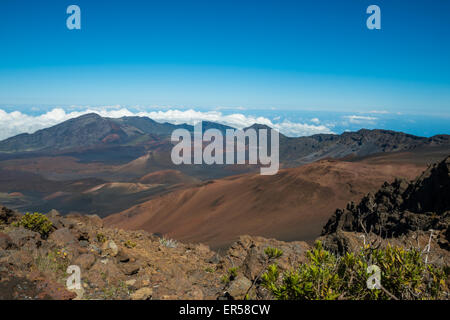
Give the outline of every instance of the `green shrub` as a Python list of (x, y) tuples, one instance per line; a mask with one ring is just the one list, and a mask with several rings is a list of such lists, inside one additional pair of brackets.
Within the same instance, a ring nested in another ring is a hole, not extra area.
[(107, 239), (105, 235), (101, 233), (98, 233), (96, 236), (97, 242), (102, 243), (106, 242)]
[(66, 270), (70, 263), (70, 259), (65, 251), (55, 249), (46, 253), (39, 252), (34, 255), (34, 261), (37, 268), (40, 272), (47, 273), (51, 273), (57, 276), (57, 277), (61, 277), (66, 276)]
[(268, 247), (264, 250), (264, 251), (268, 258), (271, 259), (276, 259), (282, 256), (283, 252), (282, 250), (276, 248)]
[(234, 268), (230, 268), (228, 271), (228, 273), (230, 280), (234, 280), (237, 276), (238, 267), (237, 269), (237, 267), (232, 267)]
[(48, 236), (52, 230), (52, 222), (44, 215), (40, 213), (34, 212), (36, 213), (26, 213), (16, 224), (16, 226), (21, 226), (25, 228), (39, 233), (44, 239)]
[(233, 267), (228, 270), (227, 274), (222, 277), (222, 282), (226, 284), (234, 280), (237, 276), (238, 272), (238, 268), (237, 267)]
[(128, 241), (125, 241), (124, 246), (131, 249), (132, 248), (136, 247), (137, 244), (134, 242), (130, 240), (126, 240)]
[[(438, 299), (445, 298), (448, 290), (445, 281), (448, 275), (444, 268), (438, 268), (434, 266), (425, 264), (419, 250), (415, 249), (406, 250), (400, 247), (393, 247), (389, 246), (383, 249), (374, 249), (367, 246), (358, 253), (348, 253), (339, 258), (323, 248), (321, 242), (316, 242), (314, 249), (307, 252), (308, 263), (300, 265), (298, 270), (286, 272), (280, 278), (280, 272), (275, 264), (270, 265), (262, 276), (262, 284), (278, 299), (286, 300), (297, 299), (325, 299), (412, 299)], [(381, 271), (381, 289), (372, 289), (367, 288), (367, 282), (371, 274), (366, 273), (369, 265), (377, 265)]]
[(178, 244), (176, 240), (171, 239), (163, 237), (164, 238), (160, 238), (159, 242), (164, 246), (170, 248), (177, 248)]
[(206, 272), (210, 273), (214, 273), (216, 270), (212, 267), (207, 267), (203, 270)]
[(119, 281), (117, 285), (115, 285), (109, 284), (102, 289), (103, 297), (103, 299), (108, 300), (117, 299), (118, 297), (125, 296), (129, 296), (130, 294), (128, 287), (125, 282), (121, 281)]

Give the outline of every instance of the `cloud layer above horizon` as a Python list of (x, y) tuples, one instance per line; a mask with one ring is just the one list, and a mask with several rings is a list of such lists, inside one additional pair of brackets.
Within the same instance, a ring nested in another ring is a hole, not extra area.
[(245, 115), (242, 113), (235, 113), (226, 115), (219, 111), (197, 111), (193, 109), (183, 110), (173, 109), (153, 111), (131, 111), (127, 108), (122, 108), (119, 106), (111, 106), (113, 107), (89, 108), (79, 111), (67, 111), (62, 108), (55, 108), (47, 112), (40, 115), (29, 115), (18, 111), (6, 112), (0, 108), (0, 141), (22, 133), (33, 133), (38, 130), (50, 127), (70, 119), (75, 118), (88, 113), (96, 113), (103, 117), (118, 118), (126, 116), (135, 116), (148, 117), (159, 122), (167, 122), (175, 124), (187, 123), (192, 125), (200, 121), (208, 121), (215, 122), (231, 126), (240, 129), (253, 125), (255, 123), (263, 124), (279, 130), (282, 134), (293, 137), (306, 136), (322, 133), (333, 133), (329, 127), (320, 123), (319, 119), (315, 118), (309, 123), (293, 122), (286, 119), (279, 121), (260, 116)]

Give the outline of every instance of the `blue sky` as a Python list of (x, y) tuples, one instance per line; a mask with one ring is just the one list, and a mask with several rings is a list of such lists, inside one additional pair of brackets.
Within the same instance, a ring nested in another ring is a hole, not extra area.
[[(382, 115), (391, 114), (404, 120), (404, 131), (419, 134), (449, 133), (446, 124), (450, 117), (450, 0), (417, 1), (390, 0), (386, 1), (344, 0), (338, 1), (192, 0), (176, 1), (44, 0), (38, 1), (2, 0), (0, 4), (0, 109), (8, 113), (17, 110), (28, 115), (41, 108), (42, 112), (70, 106), (171, 106), (178, 109), (213, 110), (219, 108), (239, 108), (243, 114), (261, 115), (260, 110), (290, 114), (293, 122), (313, 112), (333, 114), (336, 119), (354, 115), (378, 119), (360, 122), (360, 127), (383, 125), (398, 129), (397, 120), (388, 123), (376, 122)], [(82, 30), (66, 29), (66, 7), (75, 3), (81, 7)], [(373, 3), (381, 7), (382, 30), (366, 29), (366, 8)], [(344, 124), (338, 131), (346, 130)]]

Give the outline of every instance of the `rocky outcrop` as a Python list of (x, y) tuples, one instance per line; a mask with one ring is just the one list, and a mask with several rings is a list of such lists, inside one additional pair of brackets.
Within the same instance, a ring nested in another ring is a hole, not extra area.
[(394, 238), (407, 235), (413, 232), (426, 232), (432, 230), (439, 239), (439, 246), (449, 248), (450, 200), (450, 156), (442, 161), (428, 167), (416, 180), (409, 182), (399, 179), (390, 184), (385, 182), (376, 194), (369, 193), (357, 204), (350, 202), (345, 209), (338, 209), (323, 228), (322, 237), (328, 243), (333, 243), (334, 248), (341, 252), (346, 247), (345, 243), (346, 239), (342, 237), (342, 232), (349, 232), (372, 233), (384, 238)]
[(16, 212), (0, 205), (0, 223), (9, 224), (17, 220), (20, 215)]
[(261, 275), (267, 268), (268, 264), (274, 261), (269, 261), (264, 249), (269, 247), (276, 248), (284, 252), (282, 256), (276, 260), (279, 270), (283, 272), (295, 269), (302, 263), (306, 262), (306, 253), (311, 247), (304, 241), (285, 242), (274, 239), (267, 239), (262, 237), (245, 235), (240, 237), (227, 251), (218, 264), (218, 268), (224, 271), (234, 269), (236, 272), (236, 276), (232, 278), (230, 282), (226, 284), (219, 298), (224, 299), (236, 300), (243, 299), (247, 294), (249, 299), (268, 299), (272, 298), (266, 289), (261, 286)]

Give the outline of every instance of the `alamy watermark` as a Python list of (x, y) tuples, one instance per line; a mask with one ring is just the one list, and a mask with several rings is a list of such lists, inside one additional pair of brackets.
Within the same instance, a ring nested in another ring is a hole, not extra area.
[(382, 277), (381, 269), (376, 265), (370, 265), (369, 267), (368, 265), (366, 272), (370, 275), (366, 283), (368, 289), (372, 290), (377, 289), (381, 289), (381, 275)]
[(71, 5), (67, 7), (66, 13), (71, 15), (67, 18), (66, 23), (66, 25), (69, 30), (80, 30), (81, 28), (81, 10), (79, 6), (77, 5)]
[(81, 270), (79, 266), (75, 265), (71, 265), (67, 268), (66, 272), (69, 276), (66, 281), (66, 286), (68, 290), (80, 290), (81, 288)]
[[(81, 10), (79, 6), (74, 4), (68, 6), (65, 13), (70, 15), (66, 20), (66, 25), (69, 30), (81, 30)], [(366, 21), (366, 25), (369, 30), (381, 30), (381, 8), (377, 5), (369, 5), (366, 10), (366, 14), (370, 14)]]
[(172, 142), (178, 142), (173, 148), (171, 154), (172, 162), (177, 165), (185, 164), (208, 165), (216, 164), (220, 165), (225, 164), (229, 165), (240, 164), (261, 165), (260, 172), (263, 175), (273, 175), (277, 173), (279, 168), (279, 132), (274, 129), (259, 129), (249, 128), (245, 130), (225, 129), (225, 140), (222, 131), (215, 129), (202, 130), (202, 121), (194, 126), (193, 139), (190, 131), (186, 129), (177, 129), (173, 131), (171, 138)]
[(367, 8), (366, 13), (370, 15), (366, 22), (367, 28), (370, 30), (375, 30), (373, 29), (380, 30), (381, 28), (381, 10), (379, 6), (375, 5), (371, 5)]

